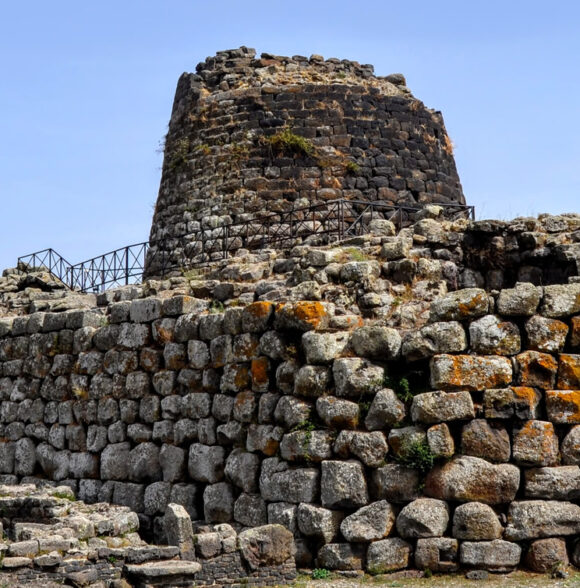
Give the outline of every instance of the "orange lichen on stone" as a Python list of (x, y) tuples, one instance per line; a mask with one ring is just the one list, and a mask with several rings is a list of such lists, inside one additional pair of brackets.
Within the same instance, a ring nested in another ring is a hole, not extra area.
[(488, 303), (488, 298), (486, 293), (482, 291), (475, 294), (472, 298), (465, 302), (459, 302), (457, 307), (459, 312), (460, 316), (467, 318), (473, 316), (475, 312), (476, 314), (481, 308), (485, 308)]
[(431, 364), (431, 383), (433, 388), (445, 390), (455, 390), (460, 389), (472, 391), (483, 390), (490, 388), (499, 388), (510, 384), (512, 379), (512, 369), (510, 360), (504, 357), (496, 356), (487, 356), (483, 357), (463, 355), (449, 355), (443, 354), (433, 357)]
[(251, 314), (257, 318), (269, 317), (272, 312), (274, 308), (274, 304), (272, 302), (262, 301), (257, 301), (245, 307), (245, 311)]
[(549, 420), (555, 423), (570, 424), (580, 424), (580, 390), (548, 390), (546, 393), (546, 409)]
[(572, 317), (571, 322), (571, 330), (570, 343), (573, 348), (580, 348), (580, 316), (575, 316), (577, 317)]
[(252, 360), (251, 362), (251, 366), (252, 388), (260, 391), (267, 391), (269, 383), (269, 372), (270, 364), (268, 358), (263, 356)]
[(519, 383), (524, 386), (528, 386), (537, 387), (546, 390), (554, 387), (558, 365), (555, 359), (552, 355), (535, 351), (526, 351), (516, 356), (516, 360), (519, 368)]
[(295, 314), (298, 319), (311, 325), (316, 329), (320, 325), (323, 318), (327, 317), (327, 312), (324, 306), (320, 302), (302, 301), (295, 304)]
[(524, 386), (517, 386), (512, 387), (514, 407), (514, 412), (516, 417), (531, 419), (536, 412), (537, 407), (541, 399), (541, 395), (535, 388)]
[(235, 374), (233, 379), (235, 387), (239, 389), (244, 387), (248, 384), (249, 380), (249, 370), (247, 364), (233, 364), (231, 369), (235, 369)]
[(514, 431), (512, 452), (514, 460), (523, 465), (546, 466), (553, 466), (558, 463), (559, 451), (559, 444), (552, 422), (533, 420), (529, 420), (518, 430)]
[(569, 390), (575, 390), (580, 388), (580, 355), (566, 354), (560, 354), (559, 358), (558, 379), (557, 387), (560, 389)]

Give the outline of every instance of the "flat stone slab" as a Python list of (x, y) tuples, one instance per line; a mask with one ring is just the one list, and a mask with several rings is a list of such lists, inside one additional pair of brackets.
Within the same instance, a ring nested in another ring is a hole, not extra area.
[(201, 570), (201, 564), (197, 562), (177, 560), (170, 561), (150, 562), (149, 563), (134, 565), (126, 565), (124, 569), (125, 573), (145, 579), (150, 579), (167, 577), (186, 576), (193, 576)]

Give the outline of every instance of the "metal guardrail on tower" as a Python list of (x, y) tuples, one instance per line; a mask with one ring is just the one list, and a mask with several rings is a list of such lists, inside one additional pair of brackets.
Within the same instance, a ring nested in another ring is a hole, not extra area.
[[(23, 256), (18, 258), (18, 267), (24, 271), (42, 268), (57, 277), (70, 289), (86, 292), (103, 290), (108, 286), (123, 285), (140, 282), (146, 267), (154, 267), (155, 276), (162, 277), (177, 269), (190, 269), (228, 258), (231, 253), (240, 249), (257, 250), (265, 248), (285, 249), (294, 246), (301, 238), (318, 237), (327, 243), (366, 233), (372, 220), (378, 218), (387, 218), (402, 228), (410, 215), (421, 210), (422, 206), (338, 199), (280, 213), (274, 213), (212, 228), (204, 228), (171, 238), (154, 241), (147, 241), (123, 247), (73, 265), (51, 248)], [(465, 218), (474, 219), (474, 206), (443, 203), (436, 205), (445, 208), (445, 217), (449, 219)]]

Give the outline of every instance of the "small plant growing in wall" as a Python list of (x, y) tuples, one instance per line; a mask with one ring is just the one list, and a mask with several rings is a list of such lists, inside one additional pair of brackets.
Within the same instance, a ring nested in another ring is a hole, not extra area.
[(354, 175), (358, 175), (360, 171), (360, 167), (357, 163), (352, 161), (348, 161), (345, 165), (345, 170), (347, 174)]
[(167, 164), (171, 170), (177, 169), (187, 162), (190, 144), (188, 137), (183, 137), (168, 145), (166, 145), (166, 152)]
[(398, 459), (399, 463), (406, 466), (417, 470), (424, 475), (428, 473), (433, 467), (435, 461), (435, 457), (430, 448), (426, 440), (416, 440), (410, 442), (402, 448), (401, 454)]
[(329, 570), (324, 568), (315, 568), (312, 572), (311, 577), (312, 575), (312, 579), (317, 580), (322, 580), (330, 578), (331, 575)]
[(284, 129), (271, 136), (261, 138), (261, 142), (266, 145), (274, 152), (289, 155), (314, 156), (315, 152), (315, 148), (313, 144), (310, 140), (295, 133), (286, 126)]

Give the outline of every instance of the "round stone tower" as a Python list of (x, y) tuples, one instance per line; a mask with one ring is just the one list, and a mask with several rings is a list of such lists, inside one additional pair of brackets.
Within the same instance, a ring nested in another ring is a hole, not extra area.
[(320, 215), (326, 204), (338, 200), (406, 205), (412, 208), (433, 203), (465, 205), (465, 201), (441, 113), (429, 109), (411, 94), (402, 75), (374, 76), (372, 65), (361, 65), (356, 62), (312, 56), (281, 57), (263, 53), (258, 59), (253, 49), (243, 48), (219, 52), (198, 65), (195, 74), (185, 72), (179, 79), (165, 145), (162, 178), (150, 235), (151, 245), (145, 269), (146, 278), (162, 274), (164, 268), (208, 250), (205, 243), (198, 247), (199, 234), (271, 215), (279, 215), (317, 205), (316, 214)]

